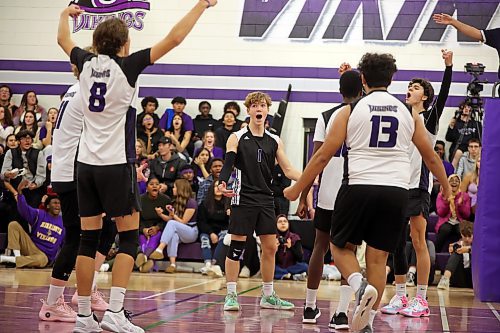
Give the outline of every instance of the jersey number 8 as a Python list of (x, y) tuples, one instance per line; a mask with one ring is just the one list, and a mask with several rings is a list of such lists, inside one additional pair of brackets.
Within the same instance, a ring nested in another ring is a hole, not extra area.
[(104, 110), (105, 106), (105, 96), (107, 89), (106, 83), (99, 82), (95, 82), (91, 88), (90, 91), (91, 95), (89, 98), (89, 110), (92, 112), (101, 112)]

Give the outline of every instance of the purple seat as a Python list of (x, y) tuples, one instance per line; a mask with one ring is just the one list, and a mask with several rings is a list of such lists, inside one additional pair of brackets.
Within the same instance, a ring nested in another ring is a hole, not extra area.
[(2, 250), (6, 248), (7, 246), (7, 234), (5, 233), (0, 233), (0, 250)]
[(436, 253), (436, 269), (438, 269), (442, 271), (440, 272), (444, 272), (446, 265), (450, 256), (450, 254), (448, 253)]
[(427, 235), (428, 240), (434, 243), (435, 243), (436, 239), (436, 234), (435, 232), (431, 232), (429, 231)]
[[(201, 243), (199, 242), (193, 242), (195, 243), (191, 243), (185, 244), (183, 243), (179, 244), (178, 251), (178, 255), (177, 259), (180, 260), (187, 260), (202, 261)], [(165, 253), (165, 258), (168, 258), (166, 249), (165, 248), (164, 255)]]
[(429, 217), (427, 225), (427, 228), (426, 228), (428, 232), (435, 232), (435, 227), (438, 221), (438, 216), (434, 214), (431, 214)]

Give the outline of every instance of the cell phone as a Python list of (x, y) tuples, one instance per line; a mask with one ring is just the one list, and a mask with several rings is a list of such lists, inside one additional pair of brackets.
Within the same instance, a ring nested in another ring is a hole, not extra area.
[(457, 243), (456, 243), (454, 244), (453, 245), (453, 252), (455, 252), (455, 254), (460, 247), (461, 249), (461, 245)]
[(174, 207), (170, 205), (167, 205), (166, 208), (168, 211), (174, 213), (175, 211)]

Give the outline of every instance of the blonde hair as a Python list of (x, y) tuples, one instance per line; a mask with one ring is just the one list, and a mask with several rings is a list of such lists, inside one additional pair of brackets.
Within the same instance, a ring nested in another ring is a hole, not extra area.
[(184, 179), (178, 179), (174, 182), (176, 189), (176, 195), (174, 201), (173, 206), (177, 215), (182, 218), (184, 214), (186, 207), (187, 201), (191, 198), (192, 194), (192, 189), (190, 184), (188, 180)]
[(272, 104), (272, 101), (270, 96), (266, 93), (261, 92), (257, 91), (258, 92), (252, 92), (247, 95), (245, 99), (244, 105), (248, 108), (249, 108), (252, 104), (260, 102), (264, 99), (266, 103), (269, 108)]

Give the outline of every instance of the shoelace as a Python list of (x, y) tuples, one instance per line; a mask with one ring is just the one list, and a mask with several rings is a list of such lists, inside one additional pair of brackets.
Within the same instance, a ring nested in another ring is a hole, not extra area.
[(67, 312), (74, 312), (74, 310), (68, 305), (69, 304), (63, 301), (65, 300), (59, 299), (58, 300), (56, 304), (57, 308), (62, 311)]
[(101, 299), (101, 301), (104, 297), (104, 294), (101, 292), (97, 290), (93, 291), (91, 295), (93, 299)]
[(410, 302), (408, 307), (411, 308), (415, 307), (419, 304), (419, 300), (415, 297), (416, 298), (413, 298)]
[(268, 297), (271, 297), (275, 299), (276, 301), (278, 306), (281, 307), (282, 305), (282, 301), (278, 295), (274, 292), (273, 293), (271, 296)]
[(131, 311), (124, 309), (124, 315), (128, 321), (132, 323), (132, 321), (133, 313)]

